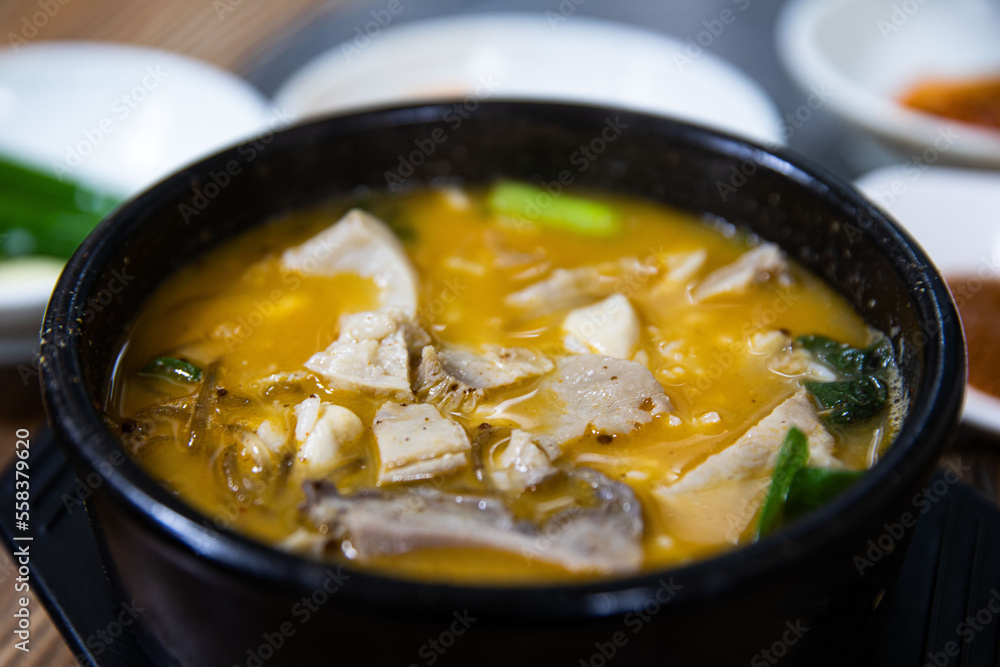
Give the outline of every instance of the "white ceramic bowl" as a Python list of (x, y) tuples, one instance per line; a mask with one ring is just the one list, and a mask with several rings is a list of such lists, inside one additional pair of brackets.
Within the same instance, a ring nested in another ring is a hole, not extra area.
[(905, 160), (915, 160), (927, 164), (955, 165), (1000, 168), (1000, 133), (909, 109), (896, 101), (911, 86), (931, 77), (963, 79), (976, 76), (1000, 74), (1000, 4), (993, 0), (793, 0), (781, 11), (777, 33), (779, 55), (789, 71), (803, 88), (823, 88), (829, 108), (852, 125), (874, 135)]
[[(131, 46), (91, 42), (40, 42), (0, 50), (0, 153), (123, 197), (135, 194), (187, 164), (265, 129), (273, 116), (264, 97), (240, 78), (204, 63), (172, 53)], [(62, 263), (48, 259), (34, 258), (0, 263), (0, 363), (17, 363), (29, 360), (36, 349), (41, 318)]]
[[(1000, 172), (934, 167), (922, 171), (900, 166), (879, 169), (864, 175), (855, 183), (871, 200), (891, 213), (927, 251), (932, 260), (945, 276), (976, 276), (1000, 279)], [(1000, 400), (969, 386), (964, 409), (963, 419), (977, 426), (1000, 434)]]
[(770, 145), (782, 144), (779, 114), (763, 90), (737, 68), (706, 52), (692, 57), (684, 43), (656, 33), (603, 20), (575, 16), (555, 23), (543, 14), (502, 13), (455, 16), (390, 27), (333, 47), (310, 62), (287, 80), (275, 96), (275, 106), (298, 118), (384, 105), (467, 98), (501, 100), (521, 99), (593, 103), (674, 117), (733, 133)]

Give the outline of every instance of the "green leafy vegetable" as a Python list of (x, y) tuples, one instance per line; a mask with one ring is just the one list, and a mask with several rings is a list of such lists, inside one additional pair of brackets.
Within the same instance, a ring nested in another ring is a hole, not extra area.
[(864, 373), (868, 363), (868, 353), (843, 343), (839, 343), (823, 336), (815, 335), (804, 335), (797, 338), (798, 342), (818, 360), (828, 365), (847, 377), (853, 377)]
[(64, 182), (47, 173), (0, 158), (0, 258), (33, 254), (68, 258), (87, 235), (105, 215), (118, 204), (117, 198), (90, 190), (74, 183)]
[(843, 379), (831, 382), (808, 381), (803, 384), (824, 410), (823, 418), (834, 424), (851, 424), (869, 419), (883, 409), (889, 396), (884, 376), (894, 363), (891, 346), (888, 340), (884, 339), (864, 350), (817, 335), (798, 336), (797, 342), (818, 360), (836, 371)]
[(764, 502), (758, 525), (758, 536), (763, 537), (774, 531), (782, 523), (786, 500), (793, 477), (806, 466), (809, 456), (807, 437), (801, 430), (793, 426), (788, 431), (778, 453), (773, 477)]
[(888, 397), (888, 391), (885, 384), (876, 377), (867, 375), (855, 379), (831, 382), (816, 382), (808, 381), (803, 383), (807, 390), (810, 391), (825, 411), (823, 417), (834, 424), (849, 424), (865, 420), (875, 415), (884, 407)]
[(894, 367), (895, 361), (892, 346), (890, 342), (887, 338), (882, 338), (868, 349), (869, 358), (868, 363), (869, 370), (877, 375), (883, 374), (886, 371)]
[(864, 472), (860, 471), (839, 470), (827, 468), (806, 467), (798, 471), (792, 479), (788, 492), (785, 505), (785, 518), (789, 520), (802, 516), (826, 504), (841, 494), (863, 476)]
[(3, 236), (3, 241), (0, 245), (0, 257), (14, 257), (26, 255), (45, 255), (63, 258), (68, 258), (92, 229), (101, 221), (102, 215), (54, 209), (39, 201), (30, 201), (20, 196), (11, 196), (7, 193), (0, 193), (0, 232)]
[(147, 363), (141, 370), (141, 374), (165, 380), (186, 383), (199, 383), (203, 377), (201, 369), (187, 361), (171, 357), (159, 357)]
[(619, 232), (622, 222), (621, 214), (609, 205), (562, 193), (552, 194), (539, 187), (511, 181), (500, 181), (492, 187), (487, 197), (490, 208), (494, 213), (528, 221), (539, 226), (594, 236), (611, 236)]
[(888, 340), (884, 339), (863, 351), (846, 344), (837, 342), (824, 336), (816, 335), (804, 335), (798, 337), (797, 342), (811, 353), (819, 361), (826, 364), (846, 377), (851, 378), (886, 370), (892, 362), (892, 352)]

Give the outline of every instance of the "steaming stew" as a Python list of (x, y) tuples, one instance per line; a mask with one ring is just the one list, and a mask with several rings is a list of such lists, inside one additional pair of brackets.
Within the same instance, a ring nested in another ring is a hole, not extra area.
[(555, 197), (520, 183), (500, 183), (486, 190), (442, 189), (328, 204), (268, 223), (197, 259), (161, 286), (129, 331), (105, 405), (108, 422), (137, 461), (166, 487), (205, 514), (207, 527), (234, 529), (282, 549), (404, 576), (434, 580), (491, 582), (584, 579), (681, 564), (751, 542), (835, 496), (875, 462), (891, 441), (902, 412), (891, 348), (840, 297), (771, 244), (719, 220), (704, 220), (651, 202), (600, 195)]

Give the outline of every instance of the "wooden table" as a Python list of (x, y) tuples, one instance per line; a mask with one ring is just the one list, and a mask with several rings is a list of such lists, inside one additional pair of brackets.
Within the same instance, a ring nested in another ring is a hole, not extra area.
[[(172, 0), (157, 2), (150, 0), (6, 0), (0, 4), (0, 45), (5, 46), (20, 40), (91, 39), (137, 44), (172, 50), (236, 71), (291, 31), (322, 12), (338, 8), (347, 0), (282, 0), (276, 3), (259, 0)], [(16, 595), (8, 575), (12, 567), (6, 553), (0, 550), (0, 665), (23, 667), (61, 667), (77, 663), (38, 603), (31, 604), (32, 630), (30, 654), (16, 650), (13, 639), (14, 620), (9, 611), (15, 608)], [(30, 364), (17, 368), (0, 368), (0, 468), (5, 467), (13, 455), (14, 432), (24, 426), (36, 432), (43, 418), (34, 368)], [(958, 454), (965, 463), (976, 462), (970, 481), (975, 485), (998, 494), (1000, 459), (994, 445), (965, 433), (966, 450)]]
[[(0, 47), (45, 40), (102, 40), (162, 48), (198, 58), (221, 67), (237, 71), (249, 60), (318, 13), (335, 8), (343, 2), (316, 0), (281, 0), (277, 3), (257, 0), (79, 0), (4, 0), (0, 5)], [(33, 601), (29, 608), (32, 616), (30, 653), (15, 649), (13, 612), (17, 598), (11, 577), (12, 565), (5, 551), (0, 551), (0, 665), (14, 667), (62, 667), (78, 664), (41, 607)], [(35, 370), (28, 364), (21, 368), (0, 368), (0, 468), (5, 468), (14, 453), (14, 432), (26, 426), (36, 433), (43, 418)]]

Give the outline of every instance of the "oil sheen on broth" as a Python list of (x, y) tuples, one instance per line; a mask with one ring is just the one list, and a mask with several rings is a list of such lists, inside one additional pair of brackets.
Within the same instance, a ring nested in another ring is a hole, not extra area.
[(564, 196), (561, 211), (531, 208), (531, 187), (503, 182), (489, 190), (444, 189), (370, 198), (349, 214), (345, 202), (331, 203), (266, 224), (192, 262), (158, 290), (130, 330), (105, 405), (108, 422), (145, 470), (220, 527), (229, 527), (281, 548), (404, 576), (436, 580), (492, 582), (582, 579), (682, 564), (755, 540), (769, 521), (794, 518), (797, 489), (778, 488), (775, 465), (788, 465), (792, 429), (805, 437), (804, 465), (816, 474), (793, 476), (800, 486), (818, 482), (830, 498), (876, 461), (893, 436), (903, 408), (889, 349), (841, 297), (770, 245), (721, 221), (707, 221), (650, 202), (599, 195)]

